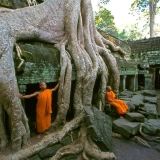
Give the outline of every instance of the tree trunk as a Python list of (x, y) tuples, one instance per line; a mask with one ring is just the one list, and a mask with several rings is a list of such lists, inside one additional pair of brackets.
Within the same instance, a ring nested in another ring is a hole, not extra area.
[[(71, 81), (72, 69), (70, 59), (73, 59), (76, 70), (76, 86), (74, 94), (74, 105), (75, 115), (72, 123), (78, 123), (74, 125), (81, 125), (76, 119), (76, 117), (83, 113), (84, 106), (92, 107), (92, 100), (93, 90), (97, 76), (100, 75), (99, 104), (104, 104), (104, 94), (108, 79), (109, 74), (110, 83), (114, 91), (118, 94), (119, 84), (120, 80), (118, 68), (115, 57), (112, 55), (112, 51), (117, 51), (124, 56), (124, 52), (119, 47), (115, 47), (112, 43), (105, 39), (100, 35), (95, 27), (92, 8), (90, 0), (47, 0), (43, 3), (35, 6), (15, 10), (5, 9), (0, 10), (0, 67), (0, 85), (1, 91), (0, 100), (0, 114), (3, 110), (3, 107), (6, 110), (11, 120), (11, 132), (12, 150), (20, 150), (21, 146), (27, 142), (27, 138), (29, 138), (29, 129), (27, 119), (20, 101), (18, 98), (18, 89), (13, 60), (13, 47), (17, 41), (28, 39), (26, 40), (32, 39), (54, 44), (60, 50), (61, 58), (61, 70), (60, 74), (62, 81), (59, 88), (58, 97), (58, 114), (55, 121), (51, 126), (58, 128), (65, 124), (66, 116), (70, 103)], [(104, 160), (108, 156), (104, 154), (104, 155), (99, 152), (94, 153), (94, 157), (103, 157)], [(0, 119), (0, 125), (3, 133), (5, 133), (5, 129), (3, 119)], [(1, 141), (5, 141), (5, 145), (7, 142), (6, 137), (2, 137), (0, 132)], [(90, 157), (92, 153), (86, 151)], [(1, 148), (5, 148), (4, 147), (1, 143)], [(96, 108), (104, 108), (99, 106)], [(32, 150), (32, 155), (35, 150)], [(65, 133), (66, 133), (68, 129), (67, 127)]]
[(149, 0), (149, 7), (150, 21), (150, 37), (154, 37), (155, 35), (155, 20), (156, 8), (157, 2), (154, 1), (156, 0)]

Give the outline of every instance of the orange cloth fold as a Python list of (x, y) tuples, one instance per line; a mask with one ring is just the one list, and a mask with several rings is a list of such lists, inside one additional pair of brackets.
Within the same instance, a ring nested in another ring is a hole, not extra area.
[[(116, 101), (115, 102), (107, 101), (107, 102), (116, 108), (116, 109), (119, 115), (120, 114), (125, 114), (128, 109), (128, 107), (122, 100), (116, 99)], [(113, 100), (115, 99), (115, 95), (113, 91), (110, 91), (108, 97), (109, 95), (108, 99)], [(108, 94), (105, 94), (105, 98), (107, 95)], [(107, 100), (107, 98), (105, 99)]]
[(37, 97), (38, 101), (36, 107), (36, 124), (37, 130), (39, 133), (43, 132), (50, 127), (51, 123), (51, 118), (52, 108), (51, 103), (52, 105), (52, 99), (51, 94), (52, 96), (52, 90), (46, 89), (44, 91), (40, 93)]

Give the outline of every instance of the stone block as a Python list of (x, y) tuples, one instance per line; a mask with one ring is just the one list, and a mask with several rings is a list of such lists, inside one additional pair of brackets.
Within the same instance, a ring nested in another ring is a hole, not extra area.
[(144, 103), (143, 102), (144, 96), (140, 94), (138, 95), (134, 95), (131, 100), (131, 102), (134, 106), (135, 104), (135, 107), (139, 107), (141, 104), (141, 107)]
[(160, 136), (160, 119), (150, 119), (148, 120), (144, 123), (142, 127), (142, 131), (147, 134), (153, 136)]
[(39, 153), (40, 158), (44, 159), (45, 158), (54, 156), (55, 154), (62, 146), (61, 144), (56, 144), (52, 146), (48, 148), (47, 148), (40, 152)]
[(138, 122), (131, 122), (126, 119), (118, 118), (120, 119), (118, 119), (114, 121), (113, 122), (113, 131), (120, 134), (121, 135), (127, 138), (129, 138), (135, 135), (139, 132), (140, 123)]
[(40, 159), (39, 154), (38, 156), (37, 154), (29, 158), (29, 160), (41, 160), (41, 157)]
[(85, 107), (85, 111), (87, 116), (86, 117), (87, 130), (89, 134), (92, 139), (103, 152), (107, 151), (111, 148), (112, 134), (112, 121), (110, 117), (104, 113), (100, 111), (96, 108), (95, 107), (89, 108), (90, 107)]
[(67, 155), (69, 156), (64, 156), (63, 159), (66, 160), (77, 160), (77, 157), (79, 156), (75, 155)]
[(132, 122), (144, 122), (145, 120), (145, 116), (139, 113), (133, 112), (129, 112), (125, 114), (125, 118), (129, 121)]
[(129, 108), (128, 110), (131, 112), (135, 111), (135, 105), (134, 105), (130, 102), (128, 102), (126, 103)]
[(142, 93), (144, 96), (155, 97), (156, 97), (157, 94), (155, 90), (143, 90)]
[(145, 96), (143, 101), (146, 103), (155, 104), (157, 104), (157, 97), (151, 97)]
[(60, 143), (63, 145), (61, 146), (65, 146), (71, 143), (72, 143), (72, 139), (71, 136), (67, 135), (69, 136), (66, 136), (62, 139)]
[(150, 119), (157, 119), (158, 117), (158, 113), (156, 107), (157, 109), (157, 105), (153, 104), (145, 103), (144, 106), (144, 108), (148, 115), (147, 118)]
[(133, 97), (134, 93), (134, 92), (126, 90), (122, 92), (121, 92), (119, 96), (122, 97), (129, 98)]

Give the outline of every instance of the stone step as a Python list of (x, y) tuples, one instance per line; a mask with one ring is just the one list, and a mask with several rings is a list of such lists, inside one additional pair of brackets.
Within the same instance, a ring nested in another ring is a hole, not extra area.
[(133, 112), (129, 112), (125, 114), (125, 118), (129, 121), (132, 122), (144, 122), (145, 120), (145, 116), (139, 113)]
[(141, 123), (139, 122), (131, 122), (124, 118), (124, 119), (122, 118), (120, 118), (114, 121), (113, 122), (113, 131), (120, 134), (121, 135), (127, 138), (130, 138), (135, 135), (139, 132), (139, 128)]

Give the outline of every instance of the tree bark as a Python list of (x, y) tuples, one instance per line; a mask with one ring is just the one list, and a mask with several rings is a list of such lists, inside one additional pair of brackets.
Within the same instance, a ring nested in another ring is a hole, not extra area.
[(154, 1), (156, 0), (149, 0), (149, 7), (150, 21), (150, 38), (155, 36), (155, 18), (156, 10), (157, 2)]
[[(11, 120), (11, 132), (12, 150), (20, 150), (21, 146), (26, 143), (29, 136), (29, 132), (28, 121), (26, 117), (22, 106), (18, 96), (18, 89), (13, 60), (13, 47), (17, 41), (28, 40), (32, 39), (54, 44), (60, 50), (61, 58), (61, 70), (60, 75), (62, 79), (62, 83), (60, 85), (58, 95), (58, 114), (55, 121), (52, 125), (53, 127), (58, 128), (66, 123), (65, 121), (70, 102), (71, 82), (72, 69), (70, 59), (71, 58), (74, 62), (76, 70), (76, 85), (74, 95), (74, 100), (73, 104), (75, 112), (73, 123), (78, 123), (74, 125), (79, 125), (79, 122), (75, 120), (79, 115), (83, 113), (83, 109), (85, 106), (92, 107), (92, 102), (93, 90), (97, 76), (100, 74), (99, 104), (104, 104), (104, 94), (106, 86), (108, 82), (108, 74), (111, 83), (110, 83), (114, 91), (118, 94), (119, 84), (120, 80), (118, 68), (115, 57), (112, 55), (112, 51), (119, 51), (123, 57), (125, 53), (119, 48), (115, 47), (112, 43), (106, 40), (100, 35), (95, 27), (92, 8), (90, 0), (46, 0), (44, 3), (34, 6), (21, 9), (12, 10), (6, 9), (0, 10), (0, 67), (0, 86), (2, 94), (0, 96), (0, 101), (1, 111), (6, 110)], [(3, 119), (0, 119), (0, 126), (4, 133), (5, 129), (3, 123)], [(98, 151), (96, 154), (105, 159), (106, 157)], [(1, 141), (4, 140), (7, 144), (7, 139), (0, 135)], [(97, 108), (103, 108), (103, 106), (97, 106)], [(109, 45), (109, 50), (105, 47)], [(34, 149), (31, 154), (36, 152)], [(90, 157), (92, 153), (88, 153)], [(2, 117), (0, 113), (0, 118)]]

